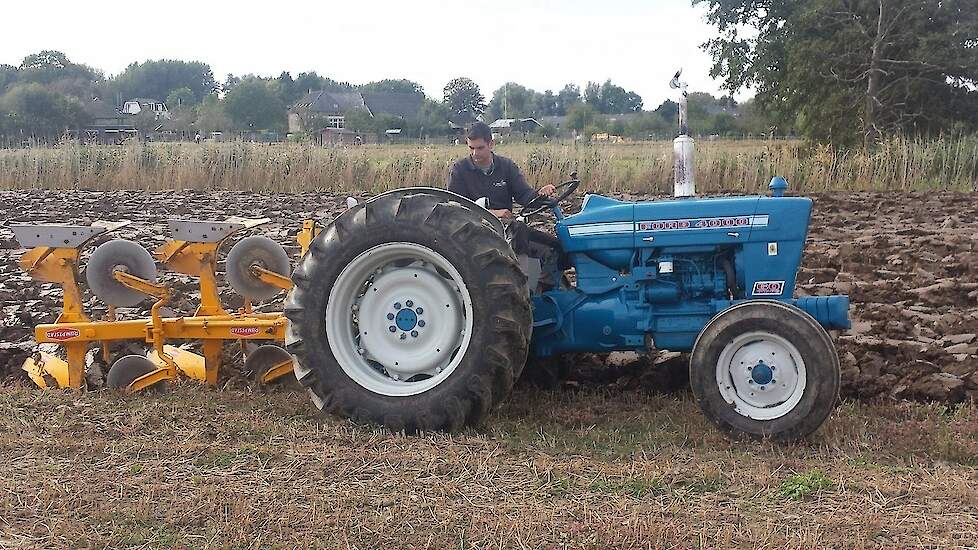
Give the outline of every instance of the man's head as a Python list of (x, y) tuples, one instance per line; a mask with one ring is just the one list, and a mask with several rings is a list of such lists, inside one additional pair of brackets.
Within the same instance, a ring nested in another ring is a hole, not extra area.
[(469, 128), (466, 139), (472, 158), (478, 164), (485, 165), (489, 163), (491, 159), (491, 152), (494, 144), (491, 131), (488, 125), (483, 122), (477, 122)]

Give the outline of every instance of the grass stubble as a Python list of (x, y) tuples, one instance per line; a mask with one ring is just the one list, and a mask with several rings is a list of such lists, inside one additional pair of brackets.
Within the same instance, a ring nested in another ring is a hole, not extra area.
[(0, 388), (0, 495), (0, 547), (371, 548), (570, 547), (595, 548), (877, 548), (962, 548), (978, 546), (978, 407), (898, 402), (844, 402), (823, 428), (807, 441), (788, 445), (728, 439), (705, 420), (688, 393), (666, 395), (601, 388), (548, 392), (522, 388), (481, 427), (456, 434), (437, 433), (408, 436), (319, 415), (303, 394), (279, 390), (213, 390), (186, 383), (164, 394), (124, 396), (106, 392), (39, 392), (25, 386)]

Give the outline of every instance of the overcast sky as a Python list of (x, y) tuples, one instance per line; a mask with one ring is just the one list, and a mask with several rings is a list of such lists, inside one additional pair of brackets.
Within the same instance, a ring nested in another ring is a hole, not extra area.
[(91, 65), (111, 75), (121, 72), (130, 62), (164, 58), (202, 61), (209, 64), (219, 82), (229, 74), (277, 75), (285, 69), (295, 75), (310, 70), (337, 80), (361, 83), (384, 78), (408, 78), (422, 84), (428, 96), (440, 99), (444, 85), (452, 78), (466, 75), (477, 82), (487, 98), (507, 80), (538, 90), (559, 90), (564, 84), (611, 81), (641, 95), (648, 110), (672, 96), (667, 83), (676, 69), (683, 66), (691, 91), (719, 92), (719, 83), (709, 78), (710, 59), (698, 46), (716, 33), (703, 21), (704, 7), (690, 7), (690, 0), (500, 0), (469, 2), (431, 0), (316, 2), (299, 1), (225, 2), (170, 0), (164, 2), (96, 1), (81, 2), (4, 2), (2, 10), (7, 24), (0, 38), (0, 63), (18, 65), (25, 55), (45, 49), (62, 50), (73, 61)]

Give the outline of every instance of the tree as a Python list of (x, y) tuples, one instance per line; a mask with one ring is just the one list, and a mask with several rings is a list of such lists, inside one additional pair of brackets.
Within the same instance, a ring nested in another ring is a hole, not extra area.
[(636, 139), (661, 138), (669, 138), (674, 136), (676, 131), (676, 126), (670, 122), (670, 119), (664, 118), (657, 112), (645, 112), (631, 120), (625, 129), (625, 134), (630, 137)]
[(4, 114), (6, 131), (11, 134), (19, 132), (39, 138), (53, 140), (59, 138), (68, 130), (77, 130), (89, 119), (81, 104), (76, 98), (61, 94), (38, 83), (19, 83), (10, 88), (0, 99), (0, 113)]
[(536, 111), (539, 116), (556, 116), (564, 113), (558, 113), (558, 98), (551, 90), (547, 90), (541, 94), (538, 94), (536, 100)]
[(184, 87), (171, 91), (166, 98), (165, 102), (170, 110), (175, 111), (188, 108), (195, 103), (193, 93), (189, 88)]
[(383, 79), (383, 80), (372, 82), (358, 86), (361, 91), (378, 92), (406, 93), (419, 94), (424, 95), (423, 87), (418, 83), (405, 79)]
[(568, 114), (569, 111), (572, 106), (582, 101), (581, 91), (578, 85), (568, 84), (557, 94), (555, 109), (555, 114), (559, 116)]
[(416, 120), (412, 121), (407, 121), (411, 131), (410, 135), (416, 135), (420, 137), (432, 135), (446, 135), (450, 132), (449, 119), (451, 113), (448, 108), (444, 103), (430, 100), (426, 98)]
[(195, 128), (205, 134), (210, 132), (219, 131), (226, 131), (231, 129), (232, 125), (230, 118), (226, 114), (223, 103), (215, 96), (207, 96), (200, 104), (195, 107), (197, 114), (194, 124)]
[(17, 81), (18, 77), (18, 68), (11, 65), (4, 64), (0, 64), (0, 95), (11, 85)]
[(784, 126), (795, 125), (811, 138), (846, 144), (861, 142), (868, 147), (886, 133), (936, 133), (959, 123), (969, 129), (978, 129), (978, 47), (978, 23), (972, 0), (692, 0), (708, 5), (708, 21), (719, 29), (721, 36), (703, 44), (714, 60), (711, 75), (724, 78), (724, 87), (732, 92), (747, 86), (755, 89), (757, 106)]
[(45, 85), (49, 90), (87, 100), (91, 99), (94, 87), (102, 78), (101, 73), (91, 67), (71, 62), (63, 52), (51, 50), (46, 50), (25, 57), (15, 75), (15, 81), (23, 83), (36, 83)]
[(571, 107), (568, 113), (567, 127), (580, 131), (590, 127), (595, 126), (601, 118), (599, 112), (592, 105), (580, 103)]
[(247, 77), (233, 87), (224, 98), (224, 110), (238, 130), (262, 130), (266, 129), (279, 130), (284, 129), (286, 121), (286, 108), (279, 95), (274, 81), (263, 80), (255, 77)]
[(594, 82), (588, 82), (585, 88), (584, 101), (600, 112), (606, 114), (621, 114), (641, 111), (643, 102), (641, 98), (637, 93), (628, 91), (621, 87), (613, 84), (609, 79), (603, 84), (599, 85)]
[(495, 91), (486, 111), (490, 119), (507, 118), (521, 118), (538, 116), (537, 110), (538, 104), (537, 97), (538, 93), (517, 83), (509, 82)]
[(477, 84), (469, 78), (463, 77), (452, 79), (443, 89), (444, 102), (452, 112), (458, 114), (469, 113), (473, 115), (478, 115), (484, 113), (486, 108), (485, 98), (482, 94)]
[(122, 95), (124, 100), (136, 97), (142, 97), (160, 100), (166, 99), (172, 91), (185, 88), (191, 91), (192, 103), (196, 104), (206, 96), (215, 93), (218, 87), (209, 65), (203, 62), (160, 59), (141, 63), (132, 63), (120, 74), (112, 79), (110, 83), (116, 92)]

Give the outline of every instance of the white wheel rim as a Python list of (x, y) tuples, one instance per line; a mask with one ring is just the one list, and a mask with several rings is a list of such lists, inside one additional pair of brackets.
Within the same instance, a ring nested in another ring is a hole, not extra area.
[(359, 385), (375, 393), (390, 396), (416, 395), (431, 389), (448, 378), (464, 357), (471, 338), (473, 319), (472, 300), (460, 274), (443, 256), (428, 248), (414, 243), (394, 242), (376, 246), (358, 255), (341, 271), (330, 292), (326, 309), (327, 340), (334, 357), (347, 375)]
[(799, 403), (804, 393), (807, 379), (805, 363), (796, 347), (783, 337), (765, 332), (750, 332), (739, 335), (724, 347), (716, 366), (716, 378), (721, 396), (741, 415), (754, 420), (773, 420), (786, 415)]

